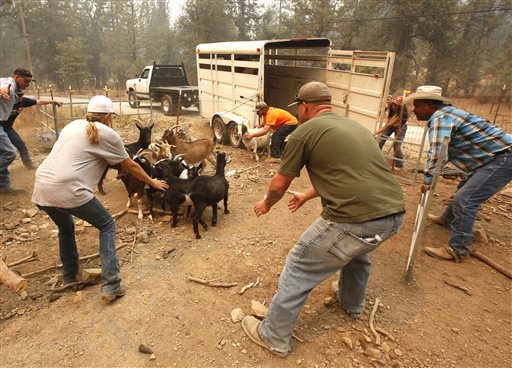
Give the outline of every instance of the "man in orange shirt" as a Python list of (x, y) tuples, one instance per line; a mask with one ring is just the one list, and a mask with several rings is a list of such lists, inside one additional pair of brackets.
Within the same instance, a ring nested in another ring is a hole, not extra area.
[(287, 111), (279, 108), (270, 107), (264, 102), (258, 102), (254, 111), (256, 111), (259, 117), (263, 117), (263, 121), (264, 125), (251, 134), (247, 134), (247, 139), (253, 139), (251, 138), (262, 136), (266, 134), (272, 129), (273, 133), (271, 141), (271, 156), (275, 158), (280, 158), (285, 146), (285, 140), (290, 133), (294, 131), (298, 123), (297, 119)]

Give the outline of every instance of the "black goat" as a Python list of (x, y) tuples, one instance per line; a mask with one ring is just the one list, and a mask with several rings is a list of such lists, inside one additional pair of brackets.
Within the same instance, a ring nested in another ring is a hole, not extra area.
[[(144, 194), (145, 183), (138, 179), (134, 176), (125, 170), (119, 165), (118, 175), (117, 177), (122, 180), (128, 193), (128, 201), (126, 206), (128, 209), (131, 205), (131, 200), (132, 196), (137, 199), (138, 211), (138, 218), (141, 219), (143, 218), (142, 205), (142, 198)], [(152, 168), (150, 164), (146, 159), (142, 158), (134, 157), (134, 161), (137, 162), (150, 177), (152, 173)]]
[[(151, 134), (154, 123), (152, 122), (147, 126), (142, 126), (142, 122), (137, 119), (132, 119), (136, 121), (136, 126), (139, 130), (139, 138), (137, 142), (130, 143), (125, 145), (125, 148), (129, 155), (131, 157), (135, 156), (137, 152), (141, 149), (147, 149), (151, 141)], [(100, 194), (105, 195), (106, 193), (103, 188), (103, 182), (106, 175), (110, 168), (116, 169), (119, 173), (120, 165), (107, 166), (99, 180), (98, 185), (98, 190)]]
[(198, 228), (198, 224), (200, 223), (206, 231), (207, 226), (202, 219), (202, 214), (207, 206), (212, 206), (212, 226), (216, 226), (217, 222), (217, 203), (222, 200), (224, 205), (224, 213), (229, 214), (228, 205), (228, 196), (229, 184), (225, 177), (224, 172), (226, 161), (226, 154), (222, 152), (217, 153), (216, 166), (216, 172), (214, 176), (200, 176), (194, 179), (189, 191), (189, 196), (193, 203), (195, 208), (195, 211), (193, 219), (193, 229), (197, 239), (201, 238)]
[[(157, 171), (163, 170), (168, 175), (165, 179), (169, 186), (169, 187), (164, 196), (163, 209), (170, 208), (172, 215), (171, 227), (177, 227), (178, 211), (179, 207), (183, 205), (186, 206), (191, 206), (192, 202), (189, 195), (190, 189), (193, 184), (199, 177), (196, 175), (190, 179), (181, 179), (179, 176), (183, 169), (182, 161), (174, 159), (175, 160), (168, 160), (165, 164), (165, 168), (159, 167), (156, 168)], [(202, 225), (208, 227), (203, 222)], [(160, 165), (164, 165), (161, 161)]]

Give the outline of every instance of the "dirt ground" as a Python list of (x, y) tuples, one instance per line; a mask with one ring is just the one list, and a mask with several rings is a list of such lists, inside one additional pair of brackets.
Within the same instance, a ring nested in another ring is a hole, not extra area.
[[(282, 200), (266, 215), (256, 219), (252, 205), (265, 194), (269, 179), (277, 170), (279, 164), (269, 158), (256, 163), (249, 152), (228, 147), (219, 147), (231, 155), (232, 160), (225, 169), (230, 175), (229, 215), (219, 211), (219, 224), (203, 232), (201, 241), (194, 238), (191, 221), (181, 217), (177, 228), (171, 229), (167, 217), (158, 215), (153, 223), (129, 213), (117, 220), (118, 245), (125, 245), (118, 251), (123, 282), (128, 288), (128, 294), (108, 307), (100, 303), (99, 285), (89, 286), (80, 291), (67, 290), (52, 298), (51, 284), (60, 273), (59, 268), (28, 277), (28, 292), (20, 296), (0, 284), (0, 366), (5, 367), (248, 367), (508, 367), (512, 366), (511, 345), (511, 281), (474, 257), (461, 264), (435, 260), (419, 250), (412, 282), (406, 286), (402, 281), (419, 198), (419, 186), (403, 184), (408, 216), (402, 230), (372, 255), (373, 267), (367, 298), (367, 308), (362, 320), (352, 321), (338, 307), (325, 305), (334, 276), (313, 290), (298, 321), (290, 355), (285, 359), (275, 357), (246, 339), (239, 323), (232, 322), (231, 311), (238, 307), (249, 315), (252, 299), (268, 305), (276, 289), (278, 278), (288, 252), (306, 228), (321, 212), (320, 200), (313, 201), (292, 215), (287, 209), (286, 200)], [(11, 167), (13, 187), (25, 189), (26, 193), (0, 196), (0, 252), (9, 264), (36, 251), (38, 260), (12, 267), (22, 275), (59, 264), (56, 228), (44, 213), (35, 211), (30, 201), (34, 172), (26, 170), (18, 158)], [(512, 267), (511, 197), (497, 195), (481, 208), (479, 221), (490, 241), (476, 245), (480, 251), (511, 271)], [(108, 195), (99, 197), (113, 214), (121, 211), (127, 202), (124, 187), (111, 170), (104, 185)], [(97, 230), (77, 222), (77, 239), (80, 255), (85, 256), (98, 252)], [(196, 138), (211, 136), (207, 120), (191, 112), (180, 119)], [(431, 212), (439, 214), (455, 190), (457, 181), (441, 179)], [(421, 246), (441, 246), (447, 243), (449, 232), (435, 224), (427, 224)], [(380, 301), (373, 323), (389, 333), (390, 337), (382, 336), (382, 345), (377, 345), (368, 322), (377, 297)], [(189, 281), (188, 276), (238, 284), (229, 288), (212, 287)], [(158, 117), (152, 136), (156, 139), (175, 118)], [(48, 152), (38, 148), (35, 139), (26, 137), (38, 165)], [(126, 125), (118, 130), (128, 143), (136, 139), (138, 132), (133, 126)], [(292, 183), (292, 189), (301, 190), (308, 186), (306, 172)], [(81, 263), (84, 268), (100, 267), (98, 257)], [(140, 343), (150, 348), (154, 355), (138, 352)], [(240, 294), (241, 288), (259, 279), (259, 284)]]

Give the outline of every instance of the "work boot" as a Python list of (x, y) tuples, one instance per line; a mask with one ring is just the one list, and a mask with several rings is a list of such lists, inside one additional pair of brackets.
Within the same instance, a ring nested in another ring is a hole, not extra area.
[(258, 327), (261, 321), (252, 316), (245, 316), (241, 322), (242, 327), (244, 331), (251, 341), (252, 341), (261, 347), (269, 351), (276, 356), (281, 358), (285, 358), (289, 353), (280, 352), (273, 349), (261, 338), (258, 331)]
[[(335, 299), (338, 304), (339, 302), (339, 286), (338, 281), (333, 281), (331, 284), (331, 289), (332, 297)], [(351, 318), (356, 320), (360, 319), (363, 313), (364, 312), (354, 311), (348, 310), (342, 307), (341, 307), (344, 312)]]
[(443, 216), (437, 216), (432, 214), (428, 214), (427, 217), (430, 221), (436, 224), (441, 226), (446, 227), (447, 225), (446, 221)]
[(105, 304), (109, 304), (118, 298), (119, 298), (123, 297), (126, 293), (127, 292), (127, 288), (123, 286), (120, 285), (119, 289), (118, 290), (111, 293), (102, 293), (101, 297), (101, 301)]
[(461, 255), (456, 252), (450, 247), (441, 247), (437, 248), (431, 247), (425, 247), (424, 250), (426, 254), (432, 257), (443, 260), (452, 261), (457, 262), (455, 263), (460, 263), (467, 259), (469, 255)]

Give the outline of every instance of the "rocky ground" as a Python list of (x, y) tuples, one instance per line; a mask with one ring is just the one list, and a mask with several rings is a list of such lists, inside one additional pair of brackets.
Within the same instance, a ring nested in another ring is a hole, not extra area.
[[(181, 217), (177, 229), (170, 228), (168, 216), (158, 216), (153, 223), (129, 213), (117, 219), (117, 234), (123, 282), (128, 288), (128, 294), (108, 307), (99, 302), (99, 285), (88, 286), (80, 290), (51, 291), (60, 285), (59, 269), (55, 268), (26, 277), (29, 283), (27, 291), (19, 296), (0, 284), (0, 365), (14, 367), (100, 366), (255, 367), (511, 367), (511, 280), (473, 257), (461, 264), (438, 261), (419, 251), (411, 284), (403, 284), (403, 278), (419, 195), (419, 186), (403, 185), (407, 206), (407, 219), (400, 233), (372, 254), (373, 268), (367, 298), (367, 308), (362, 320), (352, 321), (331, 301), (330, 284), (336, 277), (327, 280), (312, 292), (298, 322), (291, 353), (286, 359), (277, 358), (250, 342), (241, 329), (235, 309), (240, 308), (243, 314), (250, 314), (256, 302), (268, 307), (287, 254), (304, 230), (320, 213), (320, 201), (313, 201), (292, 215), (283, 200), (265, 216), (255, 218), (253, 204), (265, 194), (269, 179), (279, 167), (271, 158), (256, 163), (249, 152), (228, 147), (218, 147), (232, 156), (227, 169), (230, 185), (229, 214), (219, 214), (219, 224), (202, 232), (203, 240), (194, 239), (191, 220)], [(35, 172), (25, 170), (18, 159), (11, 169), (13, 185), (25, 189), (25, 193), (0, 196), (0, 252), (9, 264), (35, 252), (37, 260), (11, 267), (24, 276), (59, 264), (55, 225), (29, 202)], [(484, 205), (479, 214), (479, 227), (484, 234), (477, 246), (480, 251), (508, 269), (512, 269), (511, 197), (498, 194)], [(122, 184), (111, 171), (104, 186), (108, 194), (99, 197), (113, 214), (125, 207), (126, 195)], [(97, 231), (77, 220), (77, 239), (81, 257), (98, 252)], [(207, 121), (193, 112), (179, 118), (196, 138), (211, 136)], [(439, 215), (455, 189), (457, 181), (441, 179), (431, 211)], [(421, 246), (440, 246), (446, 244), (449, 232), (435, 224), (426, 224)], [(116, 126), (127, 143), (136, 140), (137, 130), (127, 122)], [(153, 135), (157, 138), (176, 118), (157, 117)], [(26, 136), (38, 164), (47, 154), (32, 137)], [(305, 189), (309, 180), (306, 173), (292, 183), (295, 190)], [(375, 313), (373, 324), (381, 331), (379, 345), (370, 328), (370, 319), (373, 309)], [(98, 268), (99, 260), (93, 257), (82, 262), (83, 268)], [(194, 282), (190, 277), (222, 284), (218, 287)], [(148, 354), (139, 351), (141, 344), (148, 348)]]

